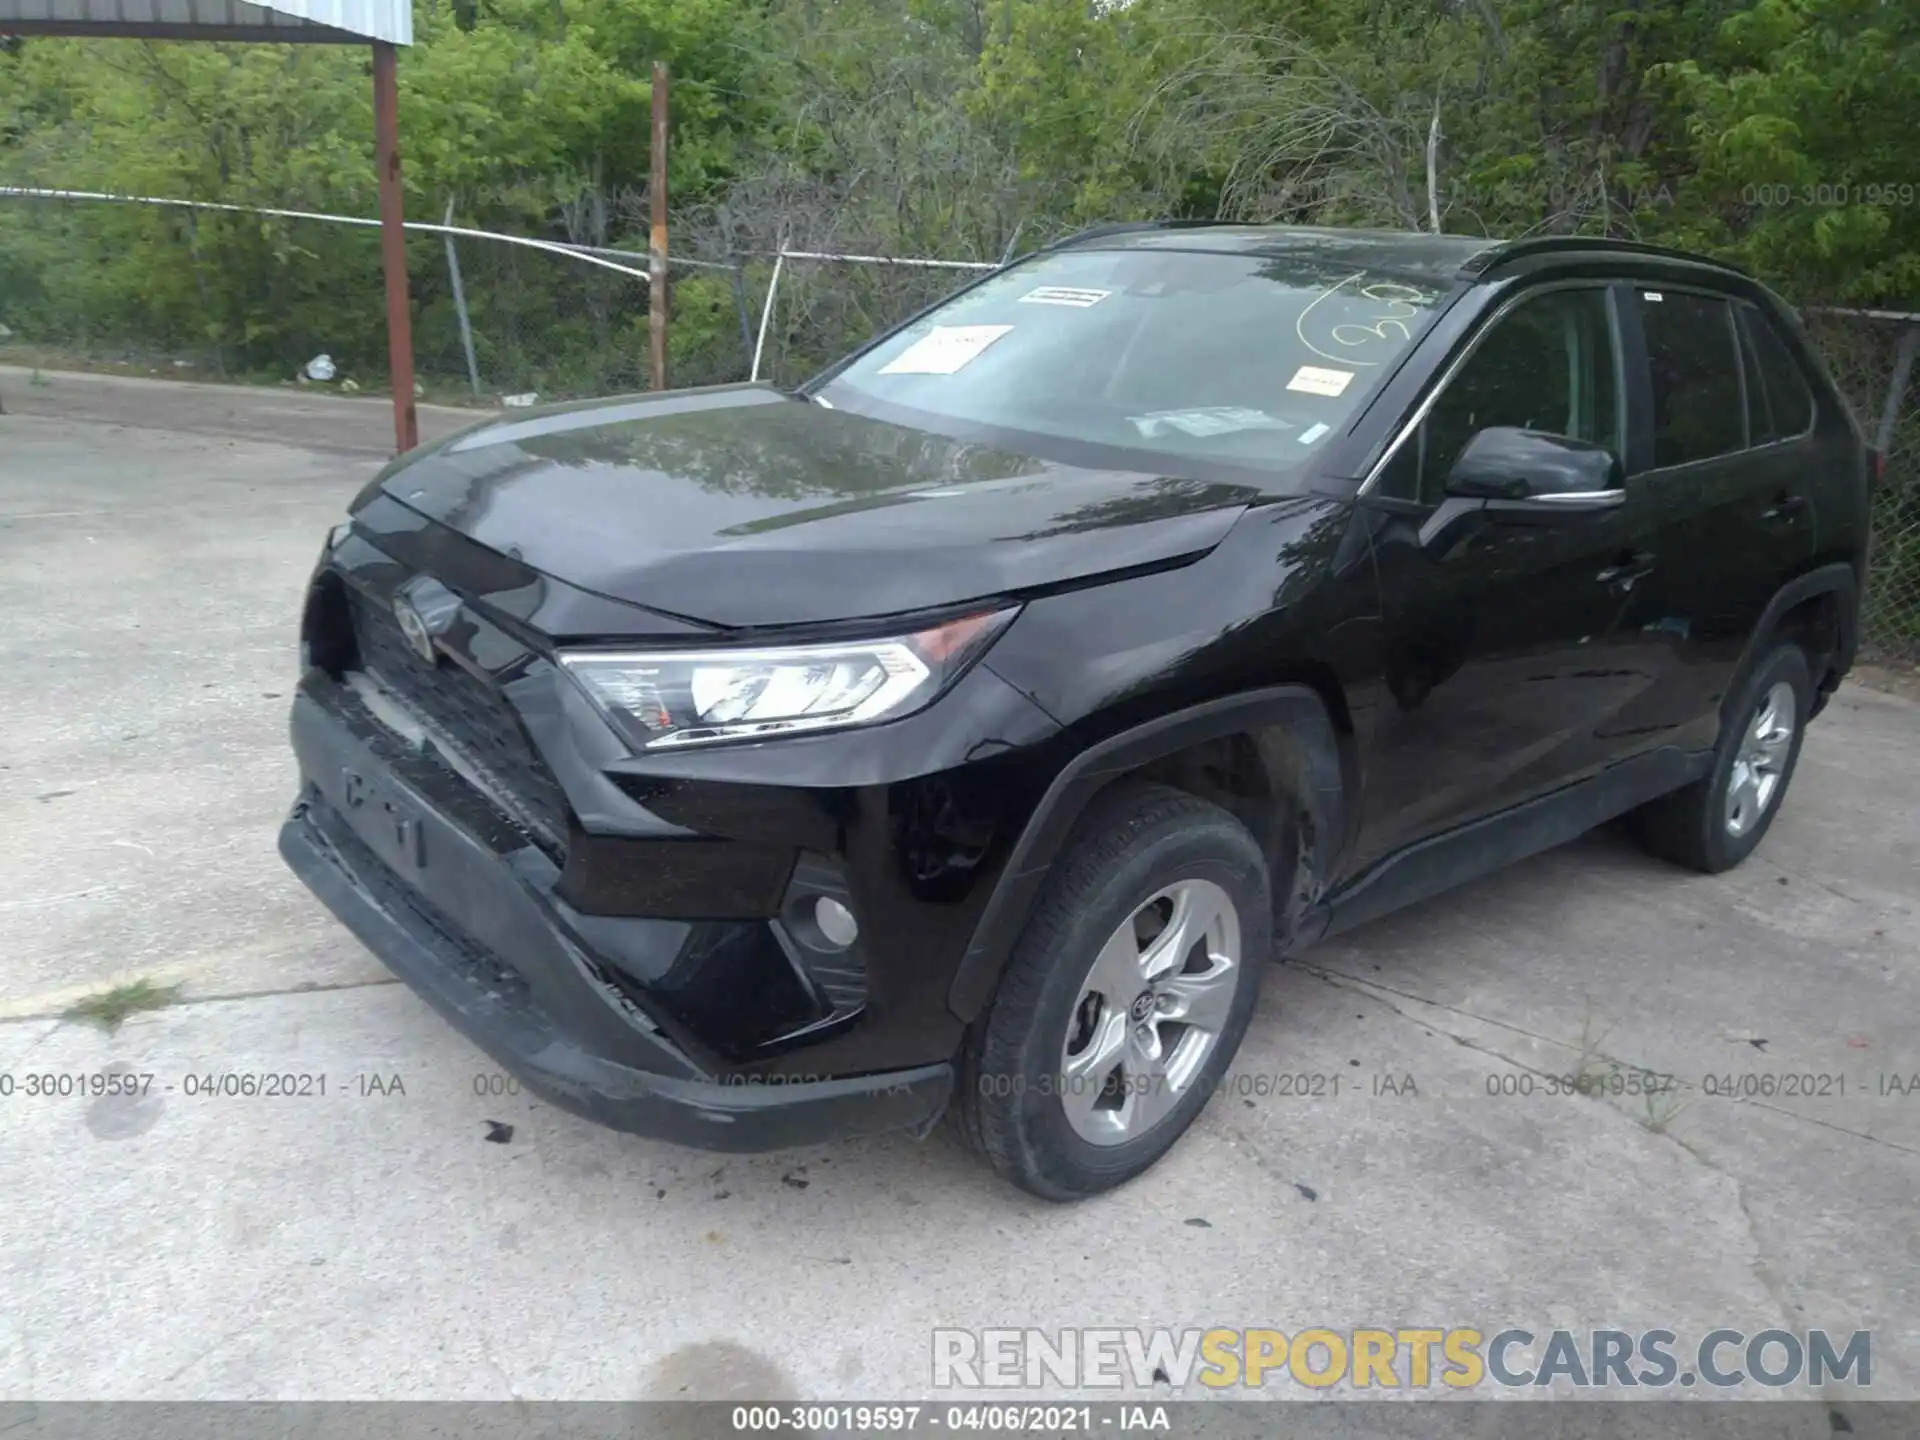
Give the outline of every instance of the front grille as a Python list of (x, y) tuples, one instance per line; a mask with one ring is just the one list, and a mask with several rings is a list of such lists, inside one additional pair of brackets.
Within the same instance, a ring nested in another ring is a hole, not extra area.
[(564, 860), (568, 811), (563, 790), (532, 746), (512, 706), (495, 687), (448, 660), (429, 665), (409, 648), (390, 607), (348, 586), (350, 617), (360, 666), (426, 724), (436, 743), (448, 746), (490, 782), (494, 792), (486, 797), (522, 826), (555, 860)]

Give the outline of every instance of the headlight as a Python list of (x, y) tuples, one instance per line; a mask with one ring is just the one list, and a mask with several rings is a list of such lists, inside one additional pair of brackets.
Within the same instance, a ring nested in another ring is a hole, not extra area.
[(980, 655), (1017, 612), (1010, 609), (967, 616), (913, 633), (884, 639), (761, 648), (562, 653), (558, 659), (634, 746), (655, 749), (850, 727), (898, 718), (927, 706)]

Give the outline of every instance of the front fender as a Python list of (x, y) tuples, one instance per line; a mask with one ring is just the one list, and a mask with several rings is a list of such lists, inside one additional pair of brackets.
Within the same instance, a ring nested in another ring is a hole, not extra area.
[(1346, 834), (1355, 765), (1319, 693), (1305, 685), (1282, 685), (1225, 697), (1161, 716), (1097, 742), (1075, 756), (1053, 779), (1025, 826), (988, 901), (950, 987), (949, 1006), (960, 1019), (971, 1022), (985, 1006), (1040, 893), (1047, 873), (1092, 798), (1113, 781), (1196, 744), (1236, 735), (1252, 738), (1280, 821), (1270, 855), (1292, 865), (1292, 877), (1274, 876), (1276, 900), (1286, 903), (1285, 922), (1319, 899), (1331, 880), (1334, 860)]

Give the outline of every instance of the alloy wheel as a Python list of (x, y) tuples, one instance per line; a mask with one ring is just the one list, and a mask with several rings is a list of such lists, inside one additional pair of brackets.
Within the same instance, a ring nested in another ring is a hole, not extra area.
[(1225, 890), (1209, 881), (1190, 878), (1165, 887), (1140, 904), (1103, 944), (1083, 981), (1068, 1023), (1059, 1077), (1060, 1099), (1074, 1133), (1095, 1145), (1112, 1146), (1140, 1138), (1164, 1120), (1192, 1086), (1229, 1020), (1242, 961), (1240, 916)]
[(1728, 832), (1737, 838), (1746, 835), (1768, 811), (1778, 793), (1795, 732), (1797, 704), (1793, 686), (1783, 680), (1770, 687), (1754, 712), (1736, 752), (1726, 791), (1724, 818)]

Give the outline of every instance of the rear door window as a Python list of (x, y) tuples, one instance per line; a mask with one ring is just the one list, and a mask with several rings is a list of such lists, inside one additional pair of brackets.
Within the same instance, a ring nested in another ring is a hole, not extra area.
[(1643, 323), (1651, 372), (1655, 469), (1680, 465), (1739, 450), (1747, 445), (1747, 418), (1742, 383), (1742, 361), (1729, 300), (1692, 293), (1649, 289), (1641, 292)]
[(1757, 421), (1753, 435), (1755, 444), (1801, 436), (1813, 421), (1813, 399), (1803, 373), (1771, 321), (1752, 305), (1739, 306), (1739, 319), (1746, 336), (1751, 361), (1749, 387), (1754, 399), (1748, 408)]

